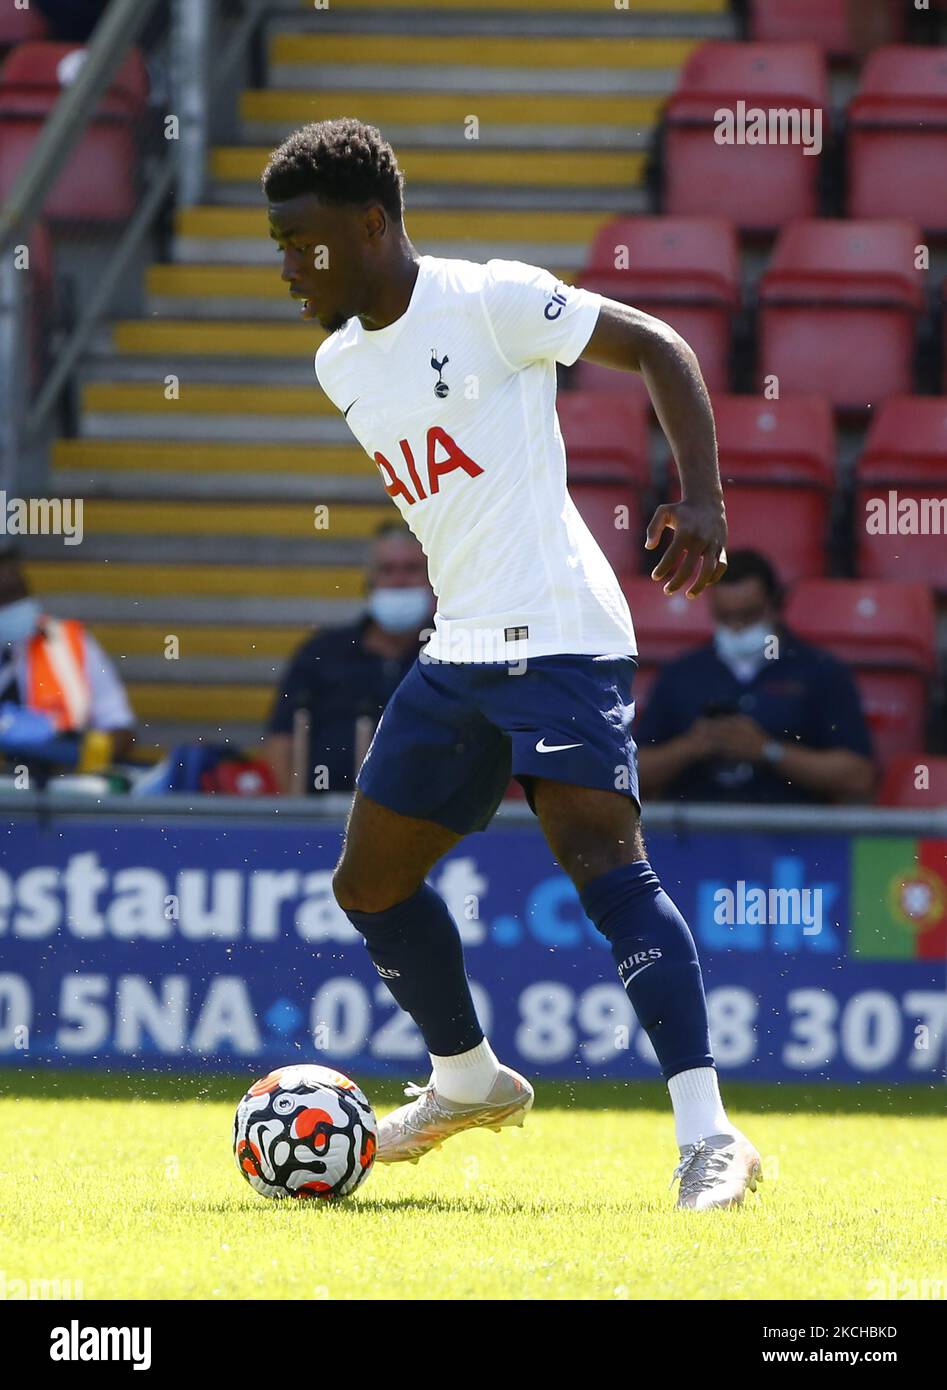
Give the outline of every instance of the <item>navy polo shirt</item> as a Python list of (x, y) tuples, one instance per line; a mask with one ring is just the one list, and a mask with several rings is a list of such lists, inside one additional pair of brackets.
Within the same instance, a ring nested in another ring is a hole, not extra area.
[[(830, 654), (781, 629), (779, 658), (766, 660), (750, 682), (740, 682), (717, 655), (713, 642), (664, 667), (653, 687), (635, 736), (639, 747), (662, 744), (686, 732), (710, 708), (723, 707), (753, 719), (777, 742), (796, 743), (811, 749), (846, 749), (871, 758), (873, 749), (855, 683), (847, 668)], [(710, 758), (692, 765), (664, 789), (662, 796), (686, 800), (781, 803), (818, 802), (821, 798), (802, 786), (791, 783), (768, 763), (742, 763)]]
[(402, 659), (387, 658), (364, 647), (363, 636), (372, 618), (366, 613), (358, 622), (318, 632), (297, 650), (285, 673), (271, 713), (269, 732), (291, 735), (294, 713), (299, 707), (309, 710), (311, 719), (309, 792), (313, 792), (316, 767), (326, 767), (329, 792), (350, 791), (355, 786), (355, 732), (357, 719), (366, 714), (375, 726), (390, 698), (417, 657), (419, 648), (413, 644)]

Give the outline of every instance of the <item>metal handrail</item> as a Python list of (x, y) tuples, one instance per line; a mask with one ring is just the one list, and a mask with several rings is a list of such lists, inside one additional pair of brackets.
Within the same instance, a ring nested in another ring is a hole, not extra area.
[(21, 170), (8, 197), (0, 210), (0, 482), (16, 491), (22, 465), (24, 401), (27, 393), (23, 356), (25, 300), (22, 272), (16, 265), (15, 246), (25, 242), (66, 159), (81, 138), (105, 90), (133, 42), (155, 8), (157, 0), (114, 0), (98, 23), (86, 51), (86, 58), (74, 81), (62, 93), (42, 129), (33, 153)]
[[(117, 244), (107, 268), (87, 302), (85, 311), (57, 355), (57, 361), (24, 419), (19, 404), (23, 400), (22, 333), (24, 306), (19, 273), (14, 267), (12, 247), (27, 237), (66, 158), (82, 135), (114, 73), (156, 5), (158, 0), (113, 0), (96, 29), (77, 80), (64, 91), (45, 124), (37, 146), (0, 213), (0, 480), (14, 481), (22, 449), (37, 440), (49, 414), (105, 312), (128, 265), (159, 212), (175, 181), (184, 202), (197, 201), (203, 186), (206, 123), (188, 100), (180, 99), (182, 135), (151, 175), (147, 192)], [(250, 42), (266, 12), (266, 0), (247, 0), (246, 9), (219, 59), (206, 74), (206, 90), (212, 98), (226, 83)], [(176, 0), (175, 28), (184, 61), (193, 69), (201, 63), (194, 50), (198, 0)]]
[[(58, 354), (56, 364), (43, 385), (27, 417), (25, 431), (28, 440), (36, 437), (107, 308), (128, 264), (157, 215), (176, 178), (181, 202), (190, 203), (197, 200), (199, 186), (194, 176), (198, 161), (203, 161), (205, 141), (199, 137), (194, 143), (180, 140), (180, 150), (171, 150), (151, 177), (148, 190), (110, 258), (108, 267), (89, 299), (84, 313)], [(250, 40), (265, 10), (265, 0), (252, 0), (208, 82), (211, 97), (225, 83)], [(184, 5), (193, 4), (193, 0), (181, 0)]]
[[(52, 785), (43, 791), (0, 789), (0, 817), (48, 816), (82, 819), (109, 818), (130, 823), (200, 819), (216, 826), (230, 820), (323, 825), (345, 823), (352, 800), (347, 792), (305, 797), (206, 797), (184, 792), (139, 797), (127, 794), (88, 795), (54, 789)], [(920, 809), (861, 806), (830, 806), (647, 802), (641, 820), (646, 831), (669, 831), (677, 834), (700, 833), (784, 833), (798, 835), (880, 834), (947, 839), (947, 808)], [(501, 827), (537, 827), (537, 820), (525, 802), (512, 800), (501, 803), (493, 823)]]
[(95, 28), (86, 50), (86, 57), (75, 80), (64, 89), (43, 127), (35, 148), (20, 173), (7, 200), (0, 209), (0, 257), (6, 253), (14, 236), (21, 238), (28, 234), (68, 156), (81, 138), (105, 90), (156, 6), (158, 0), (113, 0)]

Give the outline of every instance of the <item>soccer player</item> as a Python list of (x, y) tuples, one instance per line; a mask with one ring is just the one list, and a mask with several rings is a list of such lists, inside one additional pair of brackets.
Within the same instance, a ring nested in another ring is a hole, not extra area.
[(476, 1016), (455, 921), (425, 875), (466, 834), (487, 827), (513, 774), (522, 784), (556, 860), (573, 881), (586, 914), (608, 941), (636, 1017), (649, 1035), (669, 1090), (680, 1154), (678, 1206), (695, 1209), (738, 1205), (762, 1175), (758, 1152), (725, 1114), (712, 1055), (702, 977), (691, 932), (649, 863), (640, 827), (635, 745), (630, 730), (636, 649), (632, 619), (616, 577), (567, 493), (565, 452), (555, 410), (557, 362), (590, 361), (642, 374), (680, 473), (682, 501), (659, 507), (647, 530), (648, 549), (670, 528), (674, 536), (652, 573), (667, 591), (698, 595), (725, 572), (726, 525), (711, 407), (694, 352), (669, 326), (631, 307), (559, 282), (548, 271), (512, 260), (471, 261), (418, 254), (403, 226), (403, 179), (395, 154), (376, 128), (343, 117), (303, 127), (274, 152), (262, 176), (272, 235), (283, 255), (283, 275), (306, 320), (316, 320), (329, 333), (314, 357), (319, 382), (381, 474), (385, 488), (424, 548), (438, 604), (433, 634), (387, 706), (359, 772), (333, 888), (337, 902), (363, 937), (377, 971), (420, 1030), (432, 1060), (431, 1081), (405, 1090), (412, 1099), (380, 1123), (378, 1160), (414, 1162), (462, 1129), (521, 1124), (534, 1099), (530, 1082), (496, 1058)]

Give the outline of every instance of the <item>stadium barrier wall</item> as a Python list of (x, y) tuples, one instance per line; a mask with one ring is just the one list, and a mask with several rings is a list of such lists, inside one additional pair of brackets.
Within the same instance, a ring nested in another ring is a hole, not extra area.
[[(349, 797), (273, 801), (105, 797), (95, 802), (18, 791), (0, 796), (0, 1066), (11, 1068), (83, 1066), (133, 1071), (207, 1069), (258, 1073), (291, 1061), (318, 1060), (362, 1076), (426, 1077), (424, 1046), (411, 1021), (398, 1008), (330, 892), (339, 851)], [(649, 856), (692, 927), (701, 954), (718, 1063), (722, 1076), (758, 1080), (944, 1084), (947, 1041), (947, 812), (658, 806), (645, 810)], [(478, 1008), (498, 1054), (533, 1077), (651, 1079), (659, 1075), (648, 1039), (636, 1026), (606, 945), (582, 911), (574, 887), (557, 866), (525, 804), (504, 804), (488, 831), (468, 837), (437, 865), (428, 879), (444, 895), (461, 930)]]

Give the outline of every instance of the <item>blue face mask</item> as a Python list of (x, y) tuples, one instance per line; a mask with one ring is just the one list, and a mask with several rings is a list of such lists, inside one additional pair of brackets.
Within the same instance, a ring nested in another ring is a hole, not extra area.
[(378, 588), (372, 591), (368, 600), (368, 609), (371, 616), (384, 630), (394, 633), (417, 631), (431, 614), (431, 592), (425, 585), (402, 588)]
[(39, 602), (34, 598), (26, 597), (4, 606), (0, 610), (0, 644), (15, 644), (32, 636), (37, 627), (41, 611)]

